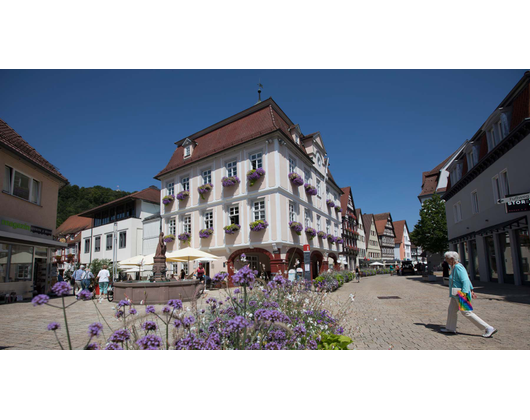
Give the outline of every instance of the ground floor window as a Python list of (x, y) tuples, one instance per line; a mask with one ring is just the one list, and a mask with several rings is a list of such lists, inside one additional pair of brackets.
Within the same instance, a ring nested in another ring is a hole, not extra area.
[(530, 283), (530, 240), (528, 227), (523, 229), (519, 229), (515, 230), (518, 243), (521, 272), (522, 282), (528, 284)]
[(490, 281), (494, 282), (498, 282), (498, 270), (493, 235), (485, 237), (486, 250), (486, 254), (489, 265), (490, 277)]
[(503, 278), (505, 283), (513, 284), (515, 283), (514, 274), (514, 266), (512, 258), (512, 245), (510, 241), (509, 232), (504, 232), (499, 234), (500, 250), (503, 262)]
[(470, 250), (472, 254), (472, 261), (474, 269), (475, 275), (475, 280), (480, 280), (479, 267), (479, 260), (477, 250), (477, 245), (476, 240), (471, 240), (470, 243)]
[[(18, 297), (26, 298), (30, 298), (33, 293), (34, 280), (38, 280), (39, 289), (38, 293), (45, 293), (46, 269), (46, 264), (37, 266), (35, 257), (38, 257), (39, 262), (47, 262), (47, 248), (37, 248), (40, 252), (35, 256), (35, 247), (21, 244), (0, 243), (0, 293), (5, 294), (13, 294)], [(40, 255), (44, 253), (44, 258)], [(44, 267), (44, 272), (41, 271)]]

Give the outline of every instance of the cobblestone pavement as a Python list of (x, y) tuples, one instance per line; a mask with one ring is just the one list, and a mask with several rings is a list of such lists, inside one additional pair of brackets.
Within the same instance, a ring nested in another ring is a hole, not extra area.
[[(474, 285), (478, 298), (474, 303), (475, 313), (499, 330), (492, 338), (486, 339), (481, 337), (482, 332), (470, 322), (459, 315), (458, 335), (445, 335), (437, 332), (445, 323), (449, 300), (447, 287), (442, 285), (441, 280), (434, 282), (423, 282), (421, 277), (404, 277), (381, 275), (361, 279), (361, 283), (349, 282), (330, 296), (335, 300), (348, 301), (350, 293), (355, 295), (348, 321), (354, 342), (350, 347), (360, 349), (530, 349), (530, 288), (507, 285), (480, 283)], [(58, 345), (53, 332), (47, 331), (46, 326), (53, 321), (59, 322), (62, 328), (57, 332), (64, 347), (67, 343), (62, 311), (48, 306), (33, 307), (29, 301), (0, 305), (0, 349), (57, 349)], [(90, 301), (76, 303), (67, 310), (73, 348), (82, 348), (88, 340), (87, 328), (90, 323), (98, 321), (104, 323), (104, 333), (107, 338), (111, 330), (102, 319), (98, 309), (113, 329), (120, 328), (120, 322), (113, 318), (115, 303)], [(210, 291), (207, 296), (219, 297), (220, 291)], [(377, 299), (381, 296), (397, 296), (401, 299)], [(60, 298), (53, 299), (49, 302), (60, 306)], [(67, 296), (66, 303), (72, 303), (75, 298)], [(157, 310), (163, 306), (156, 304)]]

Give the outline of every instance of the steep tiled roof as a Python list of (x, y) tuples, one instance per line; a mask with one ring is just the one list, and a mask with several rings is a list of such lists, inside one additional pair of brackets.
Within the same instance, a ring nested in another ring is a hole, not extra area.
[(366, 241), (367, 245), (369, 243), (368, 240), (369, 240), (371, 227), (372, 226), (373, 214), (364, 214), (362, 215), (363, 221), (363, 226), (365, 231)]
[(78, 216), (90, 217), (93, 213), (101, 209), (123, 202), (129, 201), (132, 199), (139, 199), (157, 204), (161, 203), (160, 202), (160, 191), (156, 186), (151, 186), (147, 188), (138, 192), (133, 193), (124, 197), (114, 200), (110, 202), (91, 209), (81, 213)]
[(386, 219), (382, 220), (376, 220), (375, 223), (378, 235), (383, 235), (387, 221)]
[(393, 221), (394, 228), (396, 237), (394, 238), (394, 242), (397, 244), (401, 244), (403, 240), (403, 235), (405, 227), (406, 221), (404, 220), (400, 220), (402, 221)]
[(68, 180), (49, 162), (32, 147), (13, 129), (4, 121), (0, 118), (0, 147), (3, 146), (16, 154), (21, 156), (43, 170), (53, 175), (58, 178), (66, 184), (68, 184)]
[(86, 229), (90, 228), (92, 225), (92, 219), (85, 217), (81, 217), (77, 215), (73, 215), (64, 221), (56, 230), (56, 236), (62, 236), (79, 232)]
[(374, 217), (376, 221), (381, 220), (387, 220), (390, 214), (390, 213), (387, 212), (387, 213), (374, 214)]
[(342, 214), (346, 214), (348, 203), (349, 198), (351, 191), (351, 187), (344, 187), (346, 188), (341, 188), (341, 189), (343, 193), (340, 198), (340, 199)]

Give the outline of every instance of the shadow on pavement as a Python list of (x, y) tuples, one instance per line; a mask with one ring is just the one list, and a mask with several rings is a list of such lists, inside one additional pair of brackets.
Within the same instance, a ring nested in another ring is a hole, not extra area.
[(4, 350), (13, 347), (11, 346), (0, 346), (0, 350)]
[(461, 336), (469, 336), (474, 337), (479, 336), (481, 335), (473, 334), (462, 333), (458, 332), (457, 334), (445, 333), (441, 333), (440, 329), (445, 327), (445, 325), (435, 324), (414, 323), (414, 325), (424, 326), (426, 328), (445, 336), (450, 336), (448, 337), (460, 335)]

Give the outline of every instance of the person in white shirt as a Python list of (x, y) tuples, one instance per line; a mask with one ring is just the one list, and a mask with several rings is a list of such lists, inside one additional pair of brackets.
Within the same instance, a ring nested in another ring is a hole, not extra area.
[(107, 269), (107, 265), (103, 265), (102, 271), (101, 269), (97, 275), (97, 279), (99, 283), (100, 295), (99, 303), (101, 303), (103, 299), (107, 294), (110, 276), (110, 272)]

